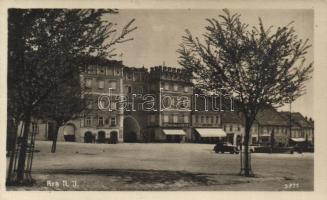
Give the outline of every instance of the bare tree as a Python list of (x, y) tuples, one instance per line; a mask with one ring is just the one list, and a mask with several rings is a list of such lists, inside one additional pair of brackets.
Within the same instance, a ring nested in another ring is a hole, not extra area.
[(193, 37), (190, 31), (186, 30), (186, 35), (182, 37), (182, 42), (178, 51), (179, 55), (179, 64), (192, 72), (197, 83), (208, 90), (216, 90), (223, 88), (228, 91), (235, 98), (238, 103), (239, 111), (243, 113), (245, 126), (244, 143), (245, 156), (244, 157), (244, 169), (241, 169), (241, 174), (245, 176), (250, 176), (254, 173), (250, 170), (249, 149), (250, 130), (252, 125), (259, 110), (266, 106), (271, 106), (278, 107), (283, 105), (291, 99), (294, 100), (305, 93), (305, 81), (311, 78), (311, 73), (313, 69), (312, 63), (306, 65), (305, 56), (310, 46), (307, 40), (299, 39), (291, 23), (287, 25), (275, 28), (272, 27), (266, 28), (260, 18), (258, 27), (248, 28), (248, 24), (242, 22), (239, 14), (231, 14), (228, 10), (224, 10), (224, 15), (219, 15), (219, 19), (207, 19), (208, 24), (205, 28), (203, 38)]

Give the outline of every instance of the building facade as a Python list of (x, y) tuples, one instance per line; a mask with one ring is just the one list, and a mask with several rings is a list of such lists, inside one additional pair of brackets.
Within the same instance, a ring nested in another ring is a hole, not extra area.
[[(103, 143), (132, 142), (184, 142), (215, 143), (222, 140), (238, 146), (242, 141), (244, 134), (243, 118), (240, 114), (232, 110), (232, 105), (221, 108), (214, 99), (195, 90), (193, 86), (190, 73), (186, 70), (162, 66), (153, 67), (148, 70), (144, 68), (127, 67), (123, 65), (121, 61), (98, 60), (88, 63), (80, 75), (85, 98), (88, 102), (86, 108), (78, 119), (67, 122), (65, 126), (59, 128), (58, 141), (71, 141), (92, 143), (96, 142)], [(290, 136), (289, 131), (289, 125), (285, 118), (287, 114), (278, 112), (273, 108), (260, 111), (251, 129), (251, 144), (270, 144), (272, 137), (278, 145), (287, 145)], [(296, 114), (293, 118), (298, 120), (292, 123), (292, 136), (306, 137), (313, 142), (313, 128), (306, 119)], [(55, 126), (54, 122), (47, 120), (37, 120), (32, 127), (37, 130), (36, 139), (43, 140), (53, 140)]]

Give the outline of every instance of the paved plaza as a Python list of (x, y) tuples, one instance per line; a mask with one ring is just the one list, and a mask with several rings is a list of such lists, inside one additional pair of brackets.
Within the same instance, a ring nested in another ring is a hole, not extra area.
[(217, 154), (212, 151), (214, 144), (199, 144), (185, 143), (181, 144), (155, 143), (131, 143), (105, 144), (63, 143), (59, 142), (55, 154), (50, 153), (51, 141), (36, 141), (36, 149), (41, 152), (35, 153), (33, 164), (33, 178), (37, 180), (35, 185), (30, 187), (7, 187), (8, 190), (73, 190), (112, 191), (123, 190), (160, 191), (164, 190), (181, 191), (212, 191), (221, 190), (232, 191), (247, 190), (254, 191), (263, 190), (267, 191), (286, 190), (313, 190), (313, 172), (314, 154), (310, 153), (298, 154), (270, 154), (256, 153), (252, 154), (252, 167), (256, 177), (249, 178), (238, 176), (240, 169), (240, 155), (232, 154)]

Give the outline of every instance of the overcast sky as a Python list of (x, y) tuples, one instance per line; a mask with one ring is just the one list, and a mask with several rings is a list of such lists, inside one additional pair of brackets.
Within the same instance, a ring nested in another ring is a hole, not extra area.
[[(125, 65), (131, 67), (141, 67), (143, 66), (147, 68), (165, 63), (166, 66), (178, 67), (178, 55), (176, 52), (181, 41), (181, 37), (185, 34), (185, 29), (189, 29), (194, 36), (201, 36), (207, 23), (204, 19), (208, 18), (217, 18), (218, 14), (222, 14), (222, 10), (179, 10), (175, 9), (167, 10), (144, 10), (136, 9), (134, 10), (120, 10), (118, 15), (109, 15), (109, 21), (115, 22), (119, 25), (125, 24), (132, 19), (136, 18), (135, 25), (139, 28), (129, 35), (135, 39), (133, 41), (117, 46), (117, 53), (123, 53), (122, 61)], [(298, 36), (303, 39), (308, 38), (313, 45), (313, 10), (270, 10), (230, 10), (232, 13), (237, 12), (242, 15), (240, 19), (251, 26), (248, 27), (257, 26), (259, 17), (261, 17), (266, 27), (272, 26), (276, 27), (288, 24), (289, 22), (294, 21), (293, 25)], [(306, 82), (307, 88), (307, 94), (296, 100), (292, 105), (294, 111), (298, 111), (308, 116), (313, 116), (313, 80)], [(313, 61), (313, 48), (311, 48), (306, 57), (308, 62)], [(283, 110), (288, 110), (289, 105), (280, 109)]]

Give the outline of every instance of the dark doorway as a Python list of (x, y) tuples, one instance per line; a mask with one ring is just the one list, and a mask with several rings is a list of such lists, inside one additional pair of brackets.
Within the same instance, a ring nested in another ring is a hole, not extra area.
[(124, 135), (124, 142), (131, 142), (132, 143), (137, 141), (137, 136), (135, 132), (131, 131), (132, 132), (125, 132)]
[(180, 143), (182, 139), (183, 136), (181, 135), (167, 135), (166, 137), (166, 141), (169, 143)]
[(128, 116), (124, 118), (124, 129), (123, 136), (124, 142), (137, 142), (138, 136), (139, 134), (140, 136), (140, 127), (137, 121), (134, 117), (130, 116)]
[(110, 133), (110, 138), (109, 143), (112, 144), (116, 144), (118, 140), (118, 135), (117, 131), (113, 131), (111, 132)]
[(105, 132), (103, 131), (99, 131), (98, 134), (97, 142), (100, 143), (105, 143)]
[(84, 135), (84, 142), (87, 143), (92, 143), (93, 141), (93, 136), (91, 132), (86, 132)]

